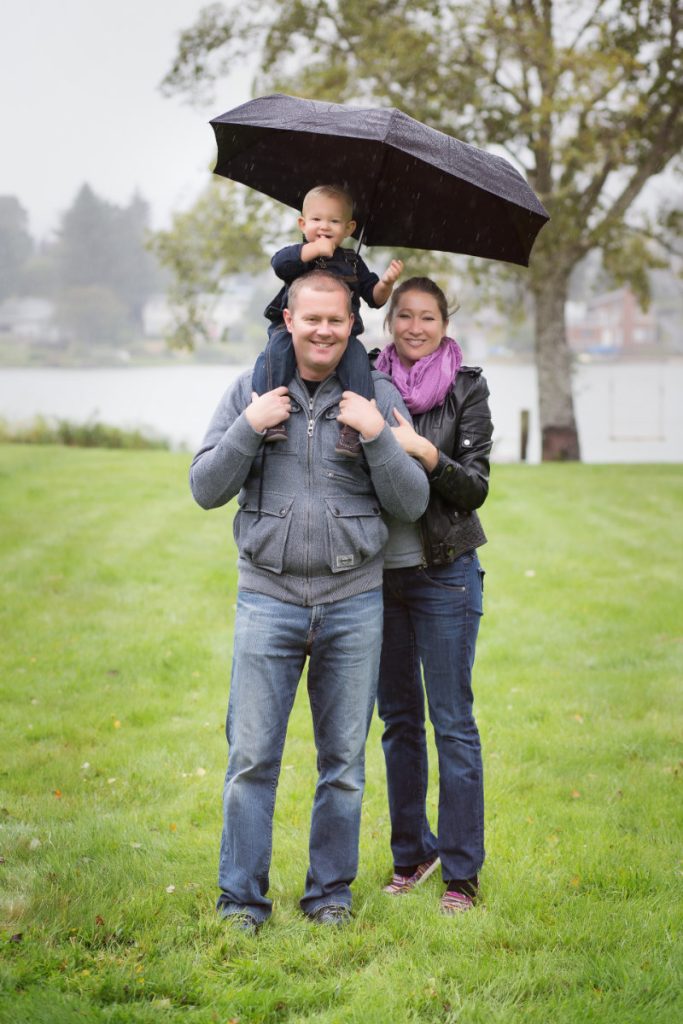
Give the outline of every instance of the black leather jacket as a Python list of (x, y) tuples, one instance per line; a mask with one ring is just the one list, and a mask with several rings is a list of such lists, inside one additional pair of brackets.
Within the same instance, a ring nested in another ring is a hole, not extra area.
[(488, 491), (493, 427), (488, 402), (489, 391), (481, 368), (462, 366), (457, 374), (455, 383), (442, 404), (421, 414), (413, 415), (413, 424), (417, 432), (431, 441), (439, 450), (439, 463), (429, 475), (430, 497), (427, 509), (419, 521), (426, 565), (443, 565), (451, 563), (463, 553), (486, 543), (486, 537), (476, 511), (485, 501)]

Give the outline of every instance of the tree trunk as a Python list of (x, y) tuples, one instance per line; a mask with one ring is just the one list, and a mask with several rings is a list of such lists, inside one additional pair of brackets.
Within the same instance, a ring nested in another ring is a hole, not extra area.
[(548, 276), (544, 281), (534, 282), (535, 314), (535, 342), (539, 397), (539, 406), (543, 461), (576, 461), (581, 460), (572, 393), (571, 358), (566, 336), (565, 319), (565, 304), (568, 288), (568, 276)]

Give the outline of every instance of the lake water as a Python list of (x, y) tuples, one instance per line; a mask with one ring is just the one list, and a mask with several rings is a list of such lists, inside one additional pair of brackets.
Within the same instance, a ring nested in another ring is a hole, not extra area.
[[(197, 448), (221, 394), (241, 371), (242, 367), (196, 365), (182, 367), (81, 369), (21, 368), (0, 370), (0, 416), (11, 423), (31, 420), (37, 413), (81, 422), (93, 418), (110, 425), (148, 429), (169, 439), (175, 447)], [(582, 453), (585, 462), (683, 462), (683, 359), (657, 362), (579, 364), (574, 377), (574, 390)], [(494, 461), (514, 461), (520, 458), (520, 411), (531, 410), (528, 462), (540, 461), (536, 374), (533, 365), (492, 362), (484, 368), (489, 385), (494, 426)]]

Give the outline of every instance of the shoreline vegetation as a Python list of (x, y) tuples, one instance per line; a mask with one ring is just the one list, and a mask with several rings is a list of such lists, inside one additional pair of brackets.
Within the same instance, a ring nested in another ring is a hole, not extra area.
[(22, 423), (9, 423), (0, 417), (0, 444), (59, 445), (70, 447), (122, 449), (134, 450), (155, 449), (167, 450), (172, 446), (167, 439), (142, 430), (121, 428), (90, 419), (80, 423), (57, 417), (35, 416), (32, 420)]
[[(380, 724), (374, 717), (369, 738), (359, 873), (353, 885), (354, 918), (346, 930), (315, 929), (299, 912), (316, 762), (306, 687), (302, 682), (293, 710), (276, 802), (270, 890), (275, 914), (255, 939), (232, 931), (215, 914), (217, 852), (226, 751), (224, 729), (237, 581), (231, 523), (234, 505), (207, 514), (194, 506), (187, 485), (188, 453), (0, 445), (0, 604), (3, 762), (0, 778), (0, 1016), (1, 1024), (303, 1024), (577, 1024), (668, 1024), (681, 1017), (683, 940), (681, 616), (683, 466), (589, 465), (493, 466), (491, 494), (481, 514), (490, 542), (480, 551), (487, 583), (474, 686), (485, 764), (487, 853), (480, 906), (452, 920), (438, 914), (441, 880), (436, 876), (409, 896), (389, 900), (380, 890), (392, 871)], [(436, 759), (430, 737), (429, 815), (437, 823)]]

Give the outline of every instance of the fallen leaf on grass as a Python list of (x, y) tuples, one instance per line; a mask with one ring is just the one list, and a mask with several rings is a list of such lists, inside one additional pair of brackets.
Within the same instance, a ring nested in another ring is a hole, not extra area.
[(577, 874), (577, 876), (573, 876), (570, 882), (571, 885), (576, 888), (580, 885), (580, 878)]
[(104, 920), (101, 915), (97, 914), (95, 919), (96, 927), (100, 927), (104, 926)]
[(23, 939), (23, 933), (15, 933), (10, 937), (9, 941), (13, 943), (18, 943), (22, 941)]
[(29, 849), (33, 851), (38, 849), (41, 845), (40, 839), (34, 837), (30, 840), (29, 845)]
[(113, 719), (113, 729), (117, 729), (121, 728), (121, 721), (117, 719)]
[(169, 894), (173, 894), (175, 891), (175, 885), (170, 885), (166, 887), (165, 891)]
[(575, 789), (574, 789), (571, 791), (571, 795), (572, 799), (577, 799), (581, 797), (581, 792)]
[(584, 720), (583, 716), (578, 713), (573, 715), (573, 719), (580, 724), (583, 724)]
[(117, 778), (115, 777), (111, 777), (107, 779), (107, 783), (111, 785), (115, 783), (117, 780)]
[(175, 823), (171, 823), (169, 826), (170, 831), (172, 832), (176, 832), (177, 830), (177, 824)]
[(196, 775), (201, 777), (206, 775), (206, 771), (207, 770), (202, 767), (197, 767), (196, 771), (195, 772)]
[(62, 795), (62, 791), (58, 789), (54, 789), (56, 790), (53, 790), (53, 794), (56, 798), (61, 799)]
[(132, 849), (142, 849), (143, 844), (138, 842), (131, 842), (130, 845)]

